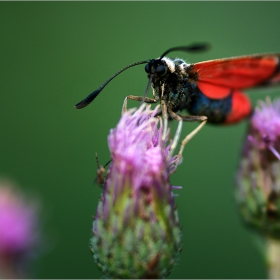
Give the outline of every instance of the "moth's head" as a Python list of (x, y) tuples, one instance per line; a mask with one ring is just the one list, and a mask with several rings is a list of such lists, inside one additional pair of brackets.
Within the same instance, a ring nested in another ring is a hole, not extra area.
[(163, 75), (167, 72), (167, 67), (165, 61), (164, 61), (161, 59), (153, 59), (149, 61), (147, 65), (146, 63), (145, 69), (146, 73), (150, 75), (162, 76)]

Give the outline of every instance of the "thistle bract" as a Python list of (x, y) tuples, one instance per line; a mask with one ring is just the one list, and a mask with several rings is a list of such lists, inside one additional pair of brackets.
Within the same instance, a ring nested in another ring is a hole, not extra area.
[(259, 108), (256, 109), (249, 124), (248, 135), (244, 142), (238, 177), (238, 189), (237, 196), (241, 214), (245, 222), (249, 225), (260, 231), (266, 235), (276, 238), (280, 238), (280, 158), (279, 154), (280, 148), (280, 100), (276, 100), (272, 104), (270, 100), (266, 102), (261, 102)]
[(172, 187), (169, 180), (170, 174), (175, 168), (176, 157), (169, 158), (169, 148), (162, 139), (162, 131), (161, 120), (153, 116), (157, 113), (143, 105), (137, 111), (133, 110), (124, 113), (116, 128), (111, 131), (108, 139), (112, 162), (108, 172), (102, 196), (98, 206), (92, 229), (93, 236), (90, 241), (90, 245), (95, 261), (102, 271), (105, 277), (112, 278), (165, 278), (172, 270), (181, 250), (181, 231), (179, 225), (178, 213), (174, 204), (172, 189), (177, 187)]

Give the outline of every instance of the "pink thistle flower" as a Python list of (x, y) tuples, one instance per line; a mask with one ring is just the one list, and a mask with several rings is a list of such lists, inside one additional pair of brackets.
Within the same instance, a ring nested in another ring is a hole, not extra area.
[[(143, 105), (137, 110), (131, 110), (124, 113), (116, 128), (111, 130), (108, 139), (112, 162), (108, 172), (102, 196), (98, 206), (92, 229), (93, 236), (90, 241), (90, 245), (95, 261), (102, 271), (105, 277), (114, 278), (163, 278), (169, 275), (178, 259), (181, 248), (181, 234), (177, 209), (174, 204), (174, 200), (170, 180), (170, 174), (174, 172), (178, 163), (177, 157), (170, 157), (170, 146), (166, 146), (166, 140), (162, 140), (163, 129), (161, 119), (155, 117), (156, 110), (152, 111), (149, 106)], [(177, 186), (173, 189), (181, 188)]]
[(265, 102), (260, 102), (259, 108), (256, 108), (254, 113), (250, 121), (248, 131), (248, 135), (243, 145), (242, 156), (238, 173), (238, 185), (237, 196), (241, 214), (245, 222), (249, 225), (269, 236), (280, 238), (280, 158), (279, 154), (280, 148), (280, 100), (276, 100), (272, 103), (269, 99)]
[(260, 101), (260, 107), (256, 109), (254, 114), (252, 118), (252, 128), (257, 131), (259, 135), (253, 139), (251, 135), (249, 137), (249, 141), (250, 139), (258, 146), (262, 149), (266, 149), (266, 148), (270, 149), (273, 154), (280, 160), (279, 150), (279, 146), (280, 132), (280, 99), (276, 100), (272, 103), (269, 98), (266, 103)]
[(5, 181), (1, 181), (0, 184), (0, 278), (14, 278), (23, 277), (23, 271), (25, 262), (31, 255), (35, 247), (38, 243), (38, 234), (37, 208), (34, 203), (30, 204), (16, 188), (11, 182)]

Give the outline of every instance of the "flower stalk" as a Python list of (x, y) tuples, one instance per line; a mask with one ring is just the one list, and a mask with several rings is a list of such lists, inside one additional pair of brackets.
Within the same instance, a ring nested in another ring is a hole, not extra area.
[(267, 259), (268, 275), (269, 279), (280, 279), (280, 241), (276, 239), (268, 237), (266, 241), (267, 250), (266, 255), (267, 253)]

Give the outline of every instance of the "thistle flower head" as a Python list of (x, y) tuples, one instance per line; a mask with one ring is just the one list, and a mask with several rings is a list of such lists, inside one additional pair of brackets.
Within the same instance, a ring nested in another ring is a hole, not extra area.
[(162, 128), (161, 119), (155, 117), (156, 111), (151, 111), (149, 106), (143, 105), (136, 111), (132, 110), (124, 113), (116, 128), (111, 131), (108, 139), (112, 162), (108, 172), (102, 195), (93, 224), (93, 236), (90, 241), (90, 245), (95, 261), (101, 269), (105, 277), (114, 278), (164, 278), (169, 274), (178, 258), (181, 248), (181, 236), (178, 215), (174, 202), (171, 185), (169, 180), (170, 174), (176, 170), (176, 157), (170, 158), (169, 148), (162, 139)]
[(0, 274), (6, 278), (12, 277), (13, 278), (21, 277), (24, 275), (20, 275), (23, 264), (31, 254), (38, 241), (38, 227), (36, 209), (35, 204), (30, 204), (16, 188), (11, 182), (5, 181), (1, 181), (0, 184)]
[(273, 147), (272, 151), (277, 158), (279, 154), (275, 153), (278, 150), (273, 148), (279, 145), (280, 133), (280, 99), (276, 100), (272, 103), (268, 98), (266, 102), (260, 102), (260, 107), (256, 109), (251, 121), (252, 125), (252, 129), (255, 130), (258, 135), (254, 135), (254, 140), (257, 145), (261, 148), (268, 148)]
[(239, 188), (237, 193), (240, 206), (241, 213), (245, 221), (250, 225), (270, 236), (280, 238), (280, 160), (279, 152), (280, 150), (280, 99), (273, 102), (268, 100), (265, 102), (261, 102), (259, 108), (256, 109), (249, 124), (248, 135), (244, 143), (238, 176), (238, 182)]

